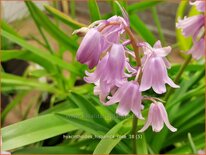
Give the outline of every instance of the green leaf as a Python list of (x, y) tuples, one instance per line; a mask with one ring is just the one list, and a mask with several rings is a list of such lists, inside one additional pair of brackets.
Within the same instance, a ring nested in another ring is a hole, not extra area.
[(188, 137), (189, 143), (193, 153), (196, 154), (197, 154), (197, 150), (194, 143), (193, 139), (190, 132), (189, 134), (188, 132)]
[(71, 17), (74, 18), (75, 18), (76, 14), (75, 12), (76, 8), (75, 0), (70, 0), (70, 9)]
[(80, 74), (76, 69), (76, 65), (72, 64), (69, 64), (57, 57), (46, 52), (45, 51), (33, 46), (29, 44), (24, 40), (15, 36), (12, 34), (4, 30), (1, 31), (2, 36), (3, 36), (20, 45), (26, 49), (32, 52), (42, 58), (48, 61), (53, 64), (57, 65), (62, 68), (66, 69), (78, 75), (79, 74)]
[[(182, 144), (184, 145), (180, 147), (177, 147), (174, 149), (166, 153), (171, 154), (192, 154), (191, 149), (189, 143), (184, 143), (186, 144)], [(195, 144), (197, 149), (199, 149), (199, 150), (204, 148), (205, 146), (205, 135), (204, 133), (200, 135), (195, 139), (194, 138), (194, 142)]]
[(29, 92), (19, 92), (12, 100), (6, 107), (3, 111), (1, 117), (2, 123), (3, 123), (7, 115), (17, 104), (21, 103), (22, 98)]
[(109, 137), (107, 138), (103, 138), (99, 143), (95, 149), (93, 153), (94, 154), (109, 154), (116, 145), (120, 142), (122, 138), (124, 138), (125, 135), (131, 130), (130, 127), (131, 123), (129, 119), (125, 120), (121, 122), (116, 125), (103, 136), (105, 137)]
[(29, 1), (25, 1), (26, 4), (32, 16), (37, 23), (38, 24), (42, 27), (52, 36), (62, 45), (63, 45), (74, 53), (77, 50), (78, 46), (77, 42), (76, 41), (72, 39), (62, 31), (54, 24), (53, 24), (47, 16), (40, 10), (39, 9), (33, 2)]
[(12, 27), (3, 20), (1, 20), (0, 24), (1, 22), (1, 28), (16, 36), (20, 38), (24, 38), (16, 32)]
[(140, 139), (141, 138), (137, 139), (137, 153), (140, 154), (148, 154), (147, 146), (147, 142), (144, 134), (141, 134), (142, 138)]
[[(33, 80), (26, 78), (14, 75), (6, 73), (1, 73), (1, 83), (3, 87), (6, 83), (8, 85), (27, 86), (31, 89), (35, 89), (33, 88), (40, 90), (49, 92), (54, 93), (60, 94), (61, 92), (53, 87), (52, 85), (48, 85), (47, 83), (40, 82), (36, 80)], [(5, 90), (3, 89), (2, 89), (3, 91)]]
[(101, 17), (98, 5), (96, 0), (88, 0), (88, 4), (89, 8), (91, 21), (93, 22), (97, 20), (100, 20), (101, 18)]
[(48, 5), (47, 5), (45, 6), (44, 6), (47, 11), (55, 17), (67, 25), (73, 28), (74, 29), (78, 29), (82, 27), (83, 27), (87, 26), (77, 21), (66, 15), (60, 11)]
[(153, 45), (156, 41), (157, 40), (153, 34), (146, 26), (136, 14), (131, 14), (133, 15), (129, 16), (130, 20), (130, 22), (132, 29), (136, 30), (134, 31), (140, 34), (145, 41), (146, 41), (151, 45)]
[[(36, 117), (23, 121), (10, 125), (1, 129), (1, 131), (3, 142), (2, 149), (3, 151), (17, 148), (30, 144), (43, 140), (62, 134), (67, 132), (76, 130), (77, 128), (71, 124), (67, 123), (63, 120), (56, 117), (56, 115), (52, 114), (46, 114), (48, 115), (44, 115)], [(64, 113), (68, 113), (73, 114), (77, 113), (81, 114), (81, 111), (78, 109), (69, 109), (64, 111)]]
[[(78, 116), (68, 115), (63, 114), (59, 113), (56, 113), (56, 116), (65, 121), (68, 122), (73, 125), (79, 129), (83, 130), (95, 135), (104, 135), (104, 134), (107, 130), (108, 129), (103, 126), (99, 124), (89, 121), (83, 120), (85, 119), (80, 119)], [(83, 117), (84, 118), (84, 114)]]
[(78, 107), (82, 110), (86, 117), (90, 117), (85, 119), (88, 120), (92, 121), (92, 120), (97, 123), (105, 126), (109, 126), (108, 125), (104, 119), (104, 116), (101, 116), (101, 115), (96, 109), (92, 103), (87, 100), (82, 96), (74, 93), (71, 93), (69, 97)]
[(131, 14), (137, 12), (142, 11), (146, 9), (150, 8), (159, 4), (163, 2), (163, 0), (156, 0), (154, 1), (144, 1), (138, 2), (134, 4), (129, 5), (127, 9), (128, 14)]
[[(80, 109), (76, 108), (70, 109), (72, 108), (68, 105), (69, 106), (63, 105), (65, 106), (59, 107), (59, 106), (48, 114), (42, 113), (42, 115), (23, 121), (8, 126), (1, 129), (1, 132), (3, 141), (3, 145), (2, 147), (3, 151), (8, 150), (14, 149), (30, 144), (37, 142), (68, 132), (73, 131), (78, 129), (78, 127), (74, 126), (75, 122), (73, 124), (71, 123), (66, 123), (64, 117), (57, 117), (57, 115), (53, 113), (57, 111), (64, 115), (71, 114), (69, 115), (74, 116), (83, 117), (84, 115)], [(102, 108), (98, 107), (96, 109), (102, 113), (102, 115), (106, 115), (106, 113)], [(95, 126), (92, 126), (93, 130), (95, 130), (96, 123)], [(71, 102), (68, 102), (64, 104), (71, 104)], [(94, 131), (98, 133), (100, 132), (96, 131)]]
[(17, 59), (29, 61), (33, 62), (37, 64), (38, 64), (44, 68), (49, 72), (55, 74), (55, 68), (52, 62), (51, 62), (47, 60), (46, 60), (37, 54), (33, 53), (29, 52), (31, 51), (25, 50), (2, 50), (0, 51), (1, 57), (1, 61), (3, 62), (13, 59)]
[(159, 19), (158, 14), (156, 7), (154, 7), (150, 10), (152, 10), (152, 15), (155, 23), (157, 27), (159, 36), (162, 44), (165, 45), (166, 42), (165, 41), (164, 32), (163, 34), (161, 24)]

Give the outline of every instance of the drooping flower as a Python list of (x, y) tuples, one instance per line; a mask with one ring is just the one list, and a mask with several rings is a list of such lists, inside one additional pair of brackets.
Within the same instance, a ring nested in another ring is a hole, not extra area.
[[(193, 58), (198, 59), (199, 59), (204, 55), (205, 47), (204, 43), (202, 40), (204, 39), (204, 35), (205, 31), (204, 26), (205, 21), (204, 16), (203, 14), (199, 14), (201, 15), (197, 15), (190, 17), (185, 17), (182, 21), (180, 18), (178, 22), (176, 25), (177, 28), (181, 29), (184, 36), (187, 37), (192, 37), (193, 41), (193, 46), (191, 49), (191, 50), (187, 53), (192, 54)], [(195, 5), (198, 11), (203, 12), (205, 12), (205, 1), (202, 1), (198, 0), (194, 2), (190, 2), (191, 5)]]
[(138, 83), (133, 81), (125, 81), (120, 88), (119, 86), (118, 90), (114, 93), (114, 95), (108, 99), (110, 100), (104, 104), (107, 105), (111, 105), (116, 103), (119, 102), (118, 109), (117, 107), (116, 113), (122, 116), (126, 116), (131, 110), (139, 119), (143, 119), (141, 112), (142, 108), (141, 100), (142, 100), (141, 92), (140, 92)]
[(166, 83), (170, 85), (171, 87), (175, 88), (179, 88), (179, 86), (174, 83), (169, 77), (167, 73), (167, 67), (171, 66), (165, 57), (171, 50), (171, 48), (169, 47), (162, 48), (160, 41), (157, 41), (154, 46), (154, 48), (153, 48), (148, 44), (144, 44), (146, 47), (142, 49), (145, 49), (144, 52), (145, 55), (142, 60), (143, 62), (143, 72), (141, 81), (140, 88), (141, 91), (145, 91), (151, 88), (152, 87), (155, 92), (159, 94), (165, 93), (166, 91), (165, 83), (166, 85)]
[(148, 117), (147, 121), (141, 130), (138, 131), (140, 132), (144, 132), (150, 125), (152, 126), (152, 130), (155, 132), (160, 132), (162, 129), (164, 125), (164, 122), (165, 124), (169, 130), (173, 131), (171, 132), (176, 132), (177, 130), (177, 129), (173, 127), (170, 123), (168, 119), (168, 116), (165, 108), (163, 104), (159, 102), (155, 102), (150, 105)]
[(125, 78), (124, 73), (125, 65), (126, 57), (125, 59), (124, 47), (120, 44), (113, 44), (109, 53), (106, 54), (98, 64), (95, 71), (92, 73), (85, 72), (88, 77), (84, 78), (86, 82), (90, 83), (94, 83), (98, 81), (99, 80), (104, 81), (107, 83), (112, 83), (116, 84), (124, 78)]
[(199, 34), (200, 30), (204, 25), (204, 15), (195, 15), (197, 16), (188, 17), (184, 17), (184, 19), (183, 20), (179, 19), (178, 24), (177, 22), (176, 27), (182, 29), (182, 32), (185, 37), (189, 37), (190, 36), (194, 38), (197, 38), (198, 34)]
[(197, 0), (193, 2), (190, 2), (191, 5), (195, 5), (198, 11), (203, 12), (205, 12), (205, 0)]
[(96, 85), (95, 90), (95, 94), (100, 95), (100, 100), (103, 102), (105, 98), (109, 93), (114, 86), (120, 86), (125, 79), (128, 75), (124, 72), (126, 68), (129, 68), (127, 63), (126, 60), (124, 48), (122, 44), (113, 44), (110, 50), (100, 61), (97, 65), (96, 70), (92, 73), (86, 72), (87, 77), (84, 78), (85, 81), (89, 83), (93, 83)]
[(194, 43), (193, 47), (187, 52), (190, 54), (192, 54), (193, 58), (198, 59), (200, 59), (204, 54), (206, 47), (205, 49), (205, 45), (204, 38), (200, 39), (199, 41), (195, 42)]
[(90, 69), (97, 65), (98, 62), (100, 58), (101, 53), (105, 50), (103, 46), (104, 46), (105, 42), (105, 38), (102, 36), (100, 32), (93, 28), (87, 32), (80, 45), (76, 55), (77, 59), (80, 63), (86, 64), (88, 65)]
[(102, 53), (112, 46), (112, 44), (116, 44), (119, 43), (120, 39), (120, 33), (121, 35), (124, 31), (124, 27), (129, 24), (124, 19), (124, 18), (118, 16), (114, 16), (106, 20), (102, 20), (97, 22), (93, 22), (96, 24), (91, 24), (89, 27), (85, 27), (75, 31), (74, 33), (77, 34), (81, 35), (86, 34), (83, 39), (77, 52), (77, 59), (80, 63), (87, 64), (89, 67), (91, 69), (96, 66), (100, 58), (101, 53)]

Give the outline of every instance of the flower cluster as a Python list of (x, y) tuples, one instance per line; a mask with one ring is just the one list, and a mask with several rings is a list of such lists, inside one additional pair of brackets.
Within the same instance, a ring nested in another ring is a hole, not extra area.
[[(190, 54), (192, 54), (193, 58), (198, 59), (199, 59), (204, 55), (205, 47), (204, 39), (205, 31), (204, 25), (205, 23), (204, 14), (201, 14), (199, 15), (197, 15), (189, 17), (184, 17), (184, 19), (179, 19), (178, 24), (177, 22), (176, 27), (181, 29), (184, 36), (187, 37), (192, 37), (193, 41), (193, 45), (192, 48), (187, 52)], [(190, 2), (190, 4), (196, 6), (197, 10), (203, 13), (205, 12), (205, 1), (199, 0), (198, 0), (194, 2)]]
[[(142, 101), (144, 99), (143, 92), (152, 88), (158, 95), (166, 92), (165, 84), (168, 84), (174, 88), (180, 87), (174, 83), (169, 77), (167, 71), (167, 69), (171, 66), (166, 57), (171, 51), (171, 47), (162, 47), (161, 42), (158, 40), (152, 48), (147, 42), (138, 43), (135, 39), (131, 31), (127, 13), (121, 8), (124, 18), (119, 16), (114, 16), (106, 20), (97, 21), (93, 23), (88, 27), (77, 30), (73, 33), (85, 35), (77, 52), (77, 60), (81, 63), (88, 65), (89, 69), (93, 69), (90, 72), (86, 71), (86, 76), (84, 80), (89, 83), (93, 83), (95, 85), (94, 94), (99, 96), (102, 103), (107, 106), (112, 104), (119, 103), (116, 113), (122, 116), (126, 116), (131, 110), (137, 118), (144, 119), (141, 112), (144, 108)], [(152, 101), (149, 111), (148, 118), (146, 125), (139, 131), (141, 132), (145, 131), (151, 124), (153, 131), (158, 132), (162, 129), (164, 123), (173, 132), (177, 130), (170, 125), (164, 105), (151, 97), (148, 99)], [(129, 59), (132, 58), (141, 60), (137, 62), (137, 66), (131, 66)], [(128, 44), (132, 44), (134, 51), (130, 51), (127, 47)], [(143, 49), (142, 58), (139, 57), (139, 48)], [(128, 34), (130, 39), (128, 40), (124, 34)]]

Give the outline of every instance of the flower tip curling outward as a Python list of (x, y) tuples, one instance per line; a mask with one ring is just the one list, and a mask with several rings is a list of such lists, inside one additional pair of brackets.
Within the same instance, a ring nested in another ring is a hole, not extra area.
[(137, 118), (142, 119), (144, 119), (141, 113), (142, 107), (141, 101), (142, 99), (141, 92), (139, 91), (139, 87), (138, 83), (137, 83), (133, 81), (125, 81), (123, 85), (117, 90), (115, 94), (112, 97), (111, 96), (109, 101), (104, 104), (106, 105), (110, 105), (119, 102), (118, 109), (117, 107), (116, 113), (120, 115), (121, 116), (126, 116), (129, 112), (130, 110), (135, 114)]
[(154, 102), (156, 103), (152, 103), (150, 106), (148, 117), (147, 121), (142, 129), (137, 132), (144, 132), (150, 125), (152, 126), (152, 130), (155, 132), (160, 132), (162, 129), (164, 125), (165, 122), (165, 124), (170, 131), (175, 132), (177, 131), (177, 129), (173, 127), (170, 123), (168, 119), (168, 116), (165, 108), (163, 104), (159, 102)]

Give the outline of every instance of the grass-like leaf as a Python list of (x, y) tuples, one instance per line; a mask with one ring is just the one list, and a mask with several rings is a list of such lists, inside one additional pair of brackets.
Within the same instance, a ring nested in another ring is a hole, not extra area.
[(60, 11), (48, 5), (46, 5), (45, 8), (48, 12), (61, 21), (67, 25), (73, 28), (74, 29), (78, 29), (82, 27), (83, 27), (87, 26), (77, 21), (66, 15)]
[(91, 21), (93, 22), (97, 20), (100, 20), (101, 18), (101, 17), (98, 5), (96, 0), (88, 0), (88, 4), (89, 8)]
[(2, 30), (2, 36), (3, 36), (18, 44), (24, 48), (32, 52), (45, 60), (49, 61), (51, 63), (56, 65), (60, 67), (68, 70), (76, 74), (80, 74), (79, 73), (77, 70), (77, 69), (76, 65), (72, 64), (69, 64), (59, 58), (55, 56), (50, 54), (43, 50), (33, 46), (34, 45), (31, 45), (24, 40), (20, 38), (19, 38), (12, 34), (4, 30)]
[[(121, 122), (116, 125), (104, 135), (106, 137), (102, 139), (97, 146), (94, 151), (93, 154), (109, 154), (116, 145), (120, 142), (123, 137), (124, 136), (131, 130), (128, 126), (128, 124), (132, 123), (127, 119), (127, 120), (125, 120)], [(127, 123), (129, 122), (130, 122), (131, 123)]]
[(130, 20), (131, 27), (139, 34), (143, 37), (142, 38), (150, 44), (153, 45), (156, 41), (157, 40), (153, 34), (146, 26), (136, 14), (133, 14), (129, 16)]

